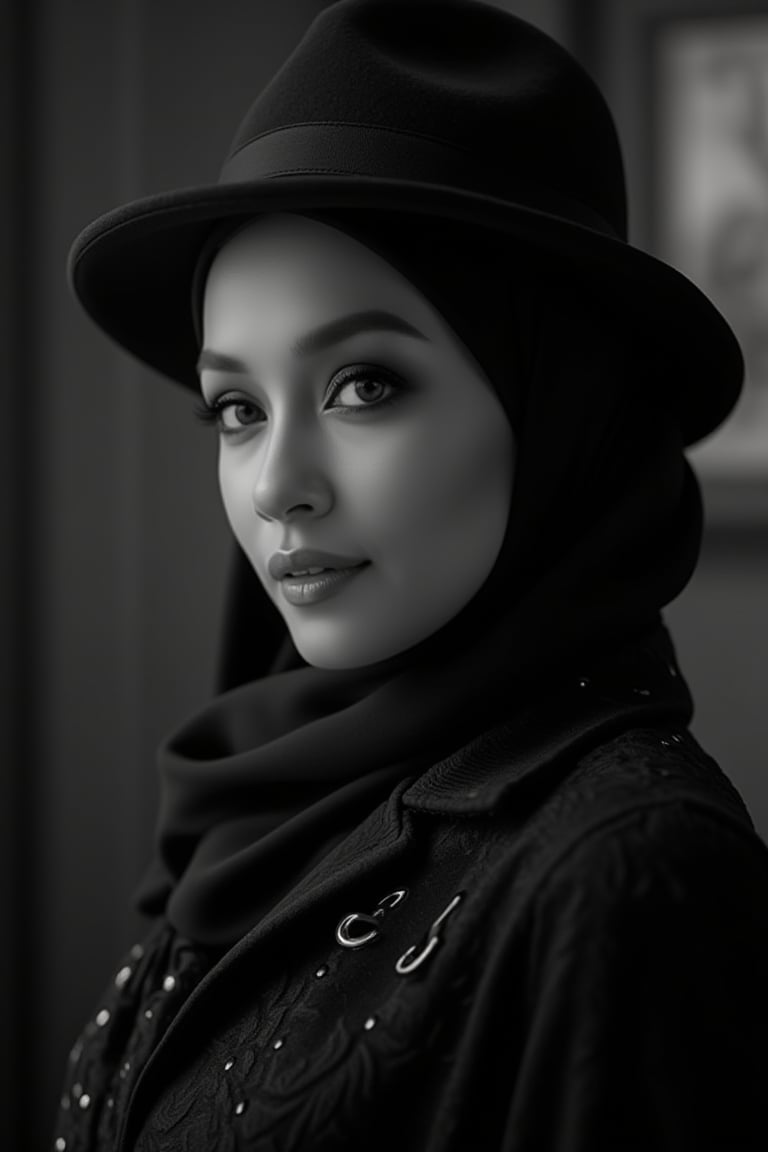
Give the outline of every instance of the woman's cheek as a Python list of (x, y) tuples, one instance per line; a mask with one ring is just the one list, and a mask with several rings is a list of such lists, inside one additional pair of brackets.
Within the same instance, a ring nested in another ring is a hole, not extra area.
[(252, 486), (249, 476), (245, 471), (236, 469), (230, 465), (222, 464), (219, 470), (220, 492), (225, 513), (231, 528), (238, 542), (252, 561), (254, 560), (253, 549), (260, 523), (253, 507)]

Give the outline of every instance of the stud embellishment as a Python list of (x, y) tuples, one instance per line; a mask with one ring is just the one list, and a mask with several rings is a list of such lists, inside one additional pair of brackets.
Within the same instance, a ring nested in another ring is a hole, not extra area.
[(124, 986), (131, 977), (133, 973), (131, 967), (126, 965), (121, 968), (116, 975), (114, 981), (116, 987), (121, 988)]
[[(389, 909), (396, 907), (408, 894), (407, 889), (403, 888), (395, 891), (380, 899), (372, 915), (360, 913), (351, 914), (343, 918), (336, 927), (336, 939), (338, 943), (347, 948), (358, 948), (374, 940), (380, 933), (379, 921)], [(360, 933), (351, 931), (353, 925), (365, 925), (370, 930)]]
[(465, 895), (461, 892), (456, 894), (443, 911), (431, 925), (428, 934), (427, 941), (419, 953), (416, 946), (412, 946), (400, 957), (395, 966), (396, 971), (401, 975), (407, 975), (417, 970), (434, 951), (437, 947), (441, 940), (441, 925), (454, 910)]
[(591, 681), (588, 677), (581, 677), (578, 681), (578, 686), (581, 688), (586, 688), (590, 685)]

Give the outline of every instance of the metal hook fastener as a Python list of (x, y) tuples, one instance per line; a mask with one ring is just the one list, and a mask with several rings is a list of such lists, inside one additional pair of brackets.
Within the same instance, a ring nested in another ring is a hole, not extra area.
[(440, 939), (437, 935), (429, 937), (426, 945), (418, 955), (412, 960), (408, 960), (416, 950), (416, 946), (411, 946), (397, 961), (395, 967), (397, 972), (402, 975), (408, 974), (416, 970), (427, 958), (438, 944)]
[(399, 889), (378, 901), (378, 907), (373, 911), (373, 916), (378, 918), (383, 917), (386, 911), (397, 906), (407, 895), (407, 889)]
[[(372, 940), (379, 935), (380, 930), (378, 920), (366, 914), (350, 914), (341, 920), (336, 930), (336, 938), (339, 944), (348, 948), (358, 948)], [(349, 930), (353, 923), (358, 921), (371, 926), (371, 931), (358, 936), (350, 935)]]
[(382, 910), (395, 907), (408, 895), (408, 890), (404, 888), (395, 891), (389, 894), (378, 901), (378, 905)]
[(421, 952), (414, 956), (417, 946), (412, 946), (400, 957), (395, 966), (397, 972), (402, 975), (408, 974), (416, 970), (431, 954), (440, 942), (440, 927), (442, 923), (451, 913), (462, 899), (464, 894), (459, 892), (453, 898), (437, 919), (430, 926), (427, 941)]

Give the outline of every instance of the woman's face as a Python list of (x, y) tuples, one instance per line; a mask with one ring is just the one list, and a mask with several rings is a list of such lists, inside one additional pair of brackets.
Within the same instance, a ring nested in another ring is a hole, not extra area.
[[(306, 217), (281, 213), (261, 217), (227, 242), (213, 261), (205, 292), (200, 378), (204, 401), (219, 408), (219, 477), (224, 506), (234, 534), (289, 629), (294, 645), (306, 663), (332, 670), (376, 663), (416, 645), (453, 618), (480, 588), (494, 565), (505, 533), (513, 480), (514, 440), (506, 414), (479, 365), (423, 295), (382, 258), (344, 232)], [(301, 549), (333, 553), (333, 557), (287, 557), (288, 570), (334, 567), (313, 578), (281, 577), (269, 559)]]

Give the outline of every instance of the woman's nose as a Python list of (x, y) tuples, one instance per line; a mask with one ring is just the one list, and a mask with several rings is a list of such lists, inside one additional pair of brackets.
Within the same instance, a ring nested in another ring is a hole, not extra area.
[(316, 445), (310, 442), (310, 437), (285, 428), (273, 431), (256, 466), (257, 470), (252, 489), (252, 501), (255, 512), (261, 519), (284, 521), (302, 513), (316, 517), (325, 515), (333, 505), (333, 495), (330, 481)]

